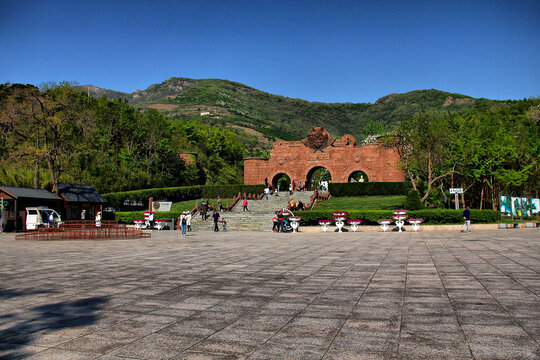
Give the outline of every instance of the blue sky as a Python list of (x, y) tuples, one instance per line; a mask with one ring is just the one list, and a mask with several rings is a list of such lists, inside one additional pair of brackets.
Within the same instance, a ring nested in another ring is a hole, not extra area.
[(218, 78), (240, 82), (270, 93), (313, 101), (334, 102), (371, 102), (388, 94), (431, 88), (491, 99), (517, 99), (540, 96), (540, 1), (447, 1), (315, 1), (155, 1), (53, 1), (0, 0), (0, 82), (41, 84), (50, 81), (71, 81), (127, 92), (144, 89), (169, 77)]

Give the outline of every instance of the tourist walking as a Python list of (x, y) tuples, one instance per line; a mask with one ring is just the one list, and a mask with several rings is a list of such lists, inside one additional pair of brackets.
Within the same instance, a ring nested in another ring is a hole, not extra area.
[(469, 206), (466, 206), (466, 208), (463, 212), (464, 224), (461, 230), (461, 232), (465, 232), (465, 228), (467, 228), (467, 233), (470, 233), (470, 221), (471, 223), (470, 216), (470, 210)]
[(187, 214), (189, 214), (189, 212), (187, 209), (181, 214), (180, 218), (181, 232), (181, 236), (186, 236), (187, 224)]
[(248, 208), (248, 202), (247, 198), (244, 198), (242, 206), (243, 206), (243, 210), (244, 212), (249, 211)]
[(268, 187), (265, 187), (264, 192), (266, 200), (268, 200), (268, 196), (269, 192), (270, 191)]
[(219, 230), (218, 224), (220, 216), (218, 212), (214, 210), (212, 217), (213, 217), (214, 223), (214, 232), (218, 232)]
[(221, 223), (222, 223), (223, 231), (227, 231), (226, 228), (227, 223), (225, 219), (222, 218)]

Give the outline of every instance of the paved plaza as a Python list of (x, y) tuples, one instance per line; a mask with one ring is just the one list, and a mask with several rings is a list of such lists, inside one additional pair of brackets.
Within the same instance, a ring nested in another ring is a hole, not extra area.
[(481, 231), (465, 234), (457, 232), (383, 233), (312, 233), (284, 234), (245, 232), (198, 232), (182, 238), (174, 231), (154, 232), (150, 239), (98, 241), (16, 241), (13, 234), (0, 234), (0, 359), (13, 359), (321, 359), (540, 359), (540, 234), (539, 229)]

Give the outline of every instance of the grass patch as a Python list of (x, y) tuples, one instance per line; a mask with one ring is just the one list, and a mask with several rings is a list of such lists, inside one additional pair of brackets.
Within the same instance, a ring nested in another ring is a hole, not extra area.
[(313, 210), (332, 210), (336, 211), (363, 210), (394, 210), (403, 208), (407, 196), (363, 196), (361, 197), (331, 197), (329, 200), (320, 202)]
[[(175, 202), (172, 204), (171, 211), (183, 211), (187, 209), (190, 210), (194, 208), (196, 204), (200, 202), (201, 198), (196, 200), (190, 200), (178, 202)], [(233, 198), (222, 198), (222, 205), (225, 209), (225, 207), (233, 202)], [(212, 202), (217, 208), (217, 198), (215, 199), (207, 199), (207, 200), (211, 206)]]

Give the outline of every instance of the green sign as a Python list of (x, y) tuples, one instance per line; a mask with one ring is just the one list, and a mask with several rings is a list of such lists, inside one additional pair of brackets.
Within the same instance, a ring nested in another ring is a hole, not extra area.
[[(4, 211), (5, 210), (7, 210), (9, 208), (10, 202), (6, 200), (1, 201), (3, 202)], [(1, 203), (0, 205), (2, 205)]]

